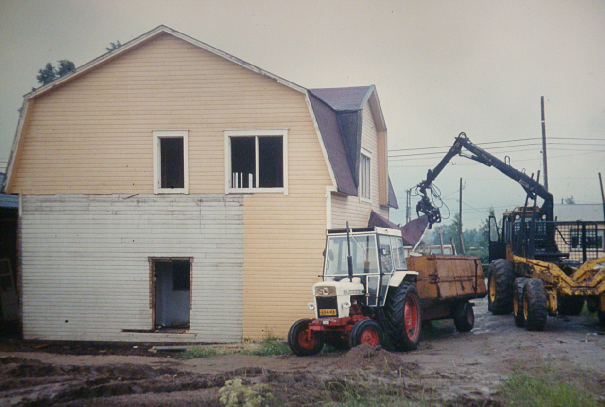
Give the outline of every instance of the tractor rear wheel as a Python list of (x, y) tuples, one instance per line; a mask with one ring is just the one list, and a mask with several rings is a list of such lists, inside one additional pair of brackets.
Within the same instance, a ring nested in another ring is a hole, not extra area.
[(520, 277), (515, 279), (514, 283), (513, 292), (513, 313), (516, 326), (521, 328), (525, 326), (525, 320), (523, 308), (523, 298), (524, 286), (526, 282), (527, 278), (525, 277)]
[(383, 333), (381, 326), (373, 319), (364, 319), (357, 322), (353, 327), (349, 335), (349, 344), (351, 348), (363, 344), (367, 344), (373, 347), (376, 347), (382, 343)]
[(560, 315), (567, 315), (574, 316), (579, 315), (582, 311), (584, 307), (585, 302), (584, 298), (576, 296), (566, 296), (558, 299), (557, 309)]
[(386, 301), (381, 313), (381, 317), (380, 321), (384, 330), (386, 338), (385, 345), (389, 350), (402, 351), (416, 350), (419, 339), (421, 328), (421, 315), (420, 300), (416, 288), (413, 283), (405, 281), (398, 287), (389, 287)]
[(515, 276), (512, 263), (503, 259), (492, 261), (490, 265), (488, 273), (489, 277), (488, 284), (488, 308), (494, 315), (502, 315), (507, 314), (513, 311), (513, 287)]
[(525, 283), (523, 291), (523, 310), (525, 321), (525, 325), (528, 331), (543, 331), (546, 324), (548, 312), (548, 303), (547, 294), (542, 280), (538, 278), (529, 278)]
[(301, 319), (294, 323), (290, 329), (288, 335), (288, 344), (293, 353), (298, 356), (311, 356), (320, 352), (324, 344), (324, 338), (321, 333), (309, 330), (309, 325), (312, 320), (308, 319)]
[(462, 302), (458, 302), (453, 305), (451, 312), (453, 319), (455, 325), (458, 332), (468, 332), (472, 330), (474, 326), (474, 313), (472, 305), (467, 301)]

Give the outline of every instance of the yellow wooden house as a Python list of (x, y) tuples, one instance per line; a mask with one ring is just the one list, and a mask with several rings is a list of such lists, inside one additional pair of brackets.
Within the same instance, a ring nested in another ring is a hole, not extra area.
[(311, 287), (321, 273), (326, 227), (365, 227), (372, 210), (388, 219), (389, 209), (398, 206), (388, 177), (386, 128), (375, 86), (328, 89), (306, 89), (168, 27), (160, 26), (25, 96), (3, 190), (19, 196), (20, 259), (19, 280), (23, 328), (25, 339), (169, 342), (238, 342), (245, 338), (260, 339), (267, 335), (285, 336), (291, 323), (312, 313), (305, 308), (311, 297)]

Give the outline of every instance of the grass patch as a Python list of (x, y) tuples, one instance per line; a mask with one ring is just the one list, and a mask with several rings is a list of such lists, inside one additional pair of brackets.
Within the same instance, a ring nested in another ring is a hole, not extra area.
[(245, 339), (243, 343), (239, 345), (228, 345), (202, 346), (193, 348), (187, 351), (182, 358), (188, 359), (237, 354), (257, 356), (277, 356), (291, 354), (289, 346), (282, 339), (271, 336), (269, 336), (263, 340), (258, 342)]
[(552, 368), (547, 367), (537, 374), (520, 372), (519, 370), (515, 369), (512, 374), (504, 383), (501, 390), (504, 400), (506, 406), (538, 407), (547, 406), (551, 407), (578, 406), (590, 407), (599, 405), (592, 394), (575, 383), (567, 379), (557, 378)]
[(282, 355), (291, 354), (291, 351), (288, 345), (282, 340), (278, 338), (269, 336), (262, 341), (257, 343), (253, 343), (239, 352), (239, 353), (244, 355), (263, 356), (278, 356)]
[(187, 350), (183, 356), (184, 359), (205, 358), (215, 356), (226, 355), (231, 353), (227, 349), (212, 347), (197, 347)]

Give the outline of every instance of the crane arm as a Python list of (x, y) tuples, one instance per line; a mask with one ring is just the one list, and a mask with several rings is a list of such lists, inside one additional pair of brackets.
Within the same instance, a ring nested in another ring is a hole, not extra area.
[[(422, 213), (428, 216), (430, 226), (441, 221), (441, 217), (439, 209), (434, 206), (428, 196), (427, 191), (431, 187), (432, 183), (454, 156), (459, 155), (488, 166), (492, 166), (508, 177), (518, 182), (532, 199), (538, 196), (545, 200), (541, 210), (546, 216), (547, 221), (553, 221), (553, 195), (547, 191), (545, 187), (532, 178), (472, 143), (468, 138), (464, 132), (461, 132), (450, 149), (439, 163), (433, 169), (428, 171), (426, 180), (420, 182), (417, 186), (422, 198), (418, 203), (416, 209), (418, 214)], [(466, 155), (462, 153), (463, 148), (473, 155)]]

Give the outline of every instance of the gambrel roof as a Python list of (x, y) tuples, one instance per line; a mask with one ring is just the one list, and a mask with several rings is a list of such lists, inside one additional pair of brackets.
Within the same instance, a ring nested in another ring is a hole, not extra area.
[[(372, 109), (378, 111), (381, 119), (377, 125), (384, 127), (384, 122), (374, 86), (327, 89), (315, 89), (311, 91), (211, 46), (163, 25), (154, 29), (124, 44), (120, 48), (110, 51), (70, 72), (64, 76), (25, 95), (7, 169), (7, 175), (1, 190), (7, 189), (12, 180), (14, 166), (20, 143), (21, 134), (28, 111), (29, 101), (68, 83), (96, 68), (117, 58), (126, 52), (142, 45), (164, 34), (172, 35), (198, 47), (215, 54), (234, 63), (291, 88), (305, 95), (311, 116), (315, 125), (333, 183), (339, 192), (351, 195), (357, 195), (361, 124), (361, 113), (365, 104), (369, 99), (373, 104)], [(389, 181), (389, 206), (397, 207), (396, 200)]]

